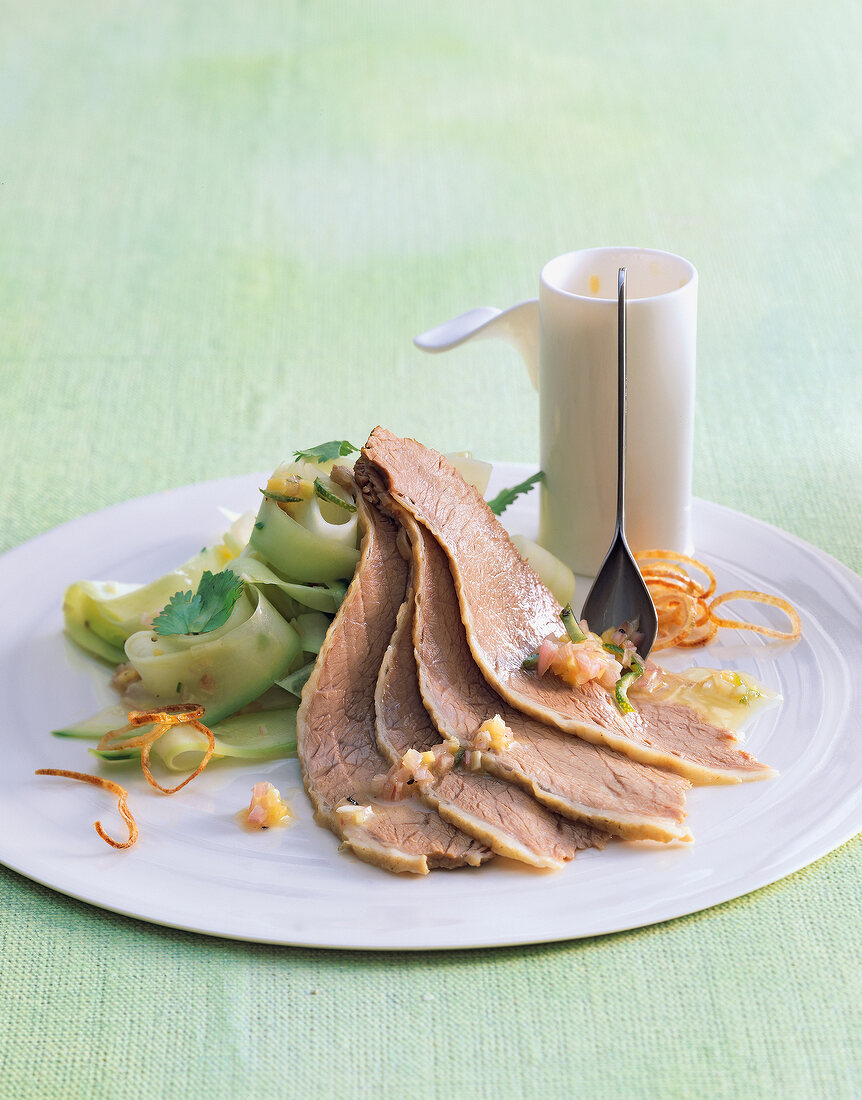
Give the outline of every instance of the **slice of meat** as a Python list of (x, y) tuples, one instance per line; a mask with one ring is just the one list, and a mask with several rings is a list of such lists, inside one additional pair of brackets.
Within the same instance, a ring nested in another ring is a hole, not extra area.
[(509, 705), (486, 683), (468, 648), (457, 599), (445, 554), (428, 532), (410, 519), (406, 524), (413, 546), (413, 583), (417, 589), (414, 641), (422, 698), (442, 735), (468, 741), (483, 722), (498, 713), (517, 742), (503, 753), (483, 752), (483, 767), (499, 777), (525, 786), (537, 799), (567, 817), (581, 819), (629, 839), (690, 840), (692, 835), (682, 823), (685, 816), (685, 793), (691, 784), (677, 775), (632, 760), (608, 748), (555, 731)]
[[(492, 776), (457, 768), (416, 785), (418, 796), (445, 819), (488, 845), (494, 852), (537, 867), (558, 868), (574, 857), (578, 850), (589, 846), (604, 847), (608, 834), (588, 826), (567, 821), (545, 809), (526, 792)], [(378, 747), (394, 766), (409, 749), (424, 752), (440, 745), (440, 737), (423, 704), (419, 689), (412, 639), (413, 601), (411, 591), (398, 614), (397, 626), (383, 660), (375, 696)]]
[[(430, 868), (477, 865), (491, 856), (489, 849), (447, 823), (434, 811), (412, 799), (397, 803), (377, 803), (372, 796), (372, 780), (389, 767), (376, 748), (374, 694), (379, 668), (405, 594), (408, 568), (397, 548), (397, 527), (390, 519), (368, 508), (356, 493), (363, 535), (361, 558), (348, 591), (329, 629), (314, 669), (304, 689), (297, 717), (297, 746), (304, 782), (315, 811), (315, 820), (335, 833), (359, 858), (392, 871), (427, 873)], [(335, 809), (349, 804), (351, 800), (372, 810), (365, 821), (352, 821)], [(333, 470), (333, 478), (355, 492), (349, 473)]]
[(443, 457), (413, 440), (400, 438), (378, 426), (370, 436), (356, 469), (357, 479), (372, 482), (379, 494), (388, 494), (429, 530), (447, 553), (470, 649), (485, 678), (511, 705), (549, 725), (595, 743), (603, 743), (640, 762), (667, 767), (697, 783), (725, 783), (770, 777), (775, 773), (738, 747), (736, 734), (706, 720), (689, 707), (639, 700), (637, 713), (623, 716), (607, 692), (593, 682), (576, 689), (551, 674), (541, 678), (520, 668), (524, 659), (536, 650), (550, 632), (560, 633), (559, 605), (513, 545), (503, 527), (473, 487), (468, 485)]

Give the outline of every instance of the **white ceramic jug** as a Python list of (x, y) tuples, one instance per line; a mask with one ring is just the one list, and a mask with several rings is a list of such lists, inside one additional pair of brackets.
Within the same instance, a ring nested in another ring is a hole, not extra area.
[(616, 489), (617, 315), (617, 269), (627, 268), (627, 405), (626, 532), (631, 549), (663, 548), (692, 553), (691, 490), (696, 343), (697, 271), (688, 261), (669, 253), (639, 248), (597, 248), (568, 253), (549, 261), (541, 271), (539, 296), (503, 311), (487, 307), (472, 310), (415, 338), (416, 346), (427, 352), (442, 352), (474, 339), (503, 338), (520, 351), (534, 385), (539, 390), (541, 466), (546, 475), (541, 490), (539, 541), (581, 575), (594, 575), (609, 547), (614, 531)]

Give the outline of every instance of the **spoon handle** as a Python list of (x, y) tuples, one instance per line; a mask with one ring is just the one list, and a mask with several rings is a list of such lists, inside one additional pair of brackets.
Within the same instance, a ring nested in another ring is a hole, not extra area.
[(620, 267), (618, 274), (618, 454), (616, 534), (624, 532), (624, 497), (626, 446), (626, 406), (627, 394), (626, 371), (626, 267)]

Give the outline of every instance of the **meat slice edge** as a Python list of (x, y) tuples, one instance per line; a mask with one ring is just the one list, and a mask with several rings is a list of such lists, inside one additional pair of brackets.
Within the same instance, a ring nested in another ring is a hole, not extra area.
[[(540, 868), (559, 868), (585, 847), (603, 847), (608, 838), (607, 834), (588, 825), (572, 823), (547, 810), (523, 790), (491, 775), (457, 769), (416, 785), (420, 799), (437, 810), (442, 817), (487, 845), (497, 854)], [(413, 600), (410, 590), (399, 612), (396, 628), (382, 663), (376, 691), (377, 735), (378, 747), (394, 766), (410, 748), (422, 753), (440, 744), (440, 736), (422, 702), (413, 650)]]
[(482, 754), (483, 767), (503, 779), (518, 783), (551, 809), (573, 819), (586, 821), (628, 839), (668, 841), (692, 839), (684, 824), (687, 780), (663, 770), (636, 762), (612, 750), (551, 729), (510, 706), (486, 683), (468, 648), (446, 555), (428, 532), (409, 517), (406, 522), (413, 548), (413, 583), (416, 589), (414, 646), (422, 700), (444, 736), (468, 740), (483, 721), (498, 713), (517, 741), (507, 752)]
[(388, 494), (425, 526), (445, 550), (454, 580), (468, 643), (483, 676), (512, 706), (550, 726), (597, 744), (602, 743), (637, 761), (670, 769), (696, 783), (730, 783), (771, 777), (775, 772), (738, 747), (736, 735), (684, 706), (639, 701), (637, 714), (623, 716), (605, 690), (592, 682), (576, 690), (553, 675), (540, 678), (521, 669), (524, 658), (537, 650), (546, 634), (559, 631), (559, 605), (512, 544), (506, 532), (482, 498), (441, 455), (412, 440), (400, 438), (380, 426), (373, 431), (356, 466), (357, 478), (375, 486), (378, 494)]
[[(297, 716), (297, 746), (305, 787), (313, 806), (315, 820), (332, 831), (361, 859), (391, 871), (425, 874), (432, 868), (477, 865), (491, 856), (488, 848), (448, 824), (434, 811), (412, 799), (397, 803), (378, 803), (373, 796), (373, 778), (388, 768), (376, 747), (374, 697), (378, 671), (406, 590), (408, 567), (396, 546), (397, 527), (389, 518), (368, 510), (347, 471), (335, 470), (332, 478), (355, 493), (363, 535), (360, 561), (341, 606), (328, 631), (313, 671), (305, 686)], [(365, 822), (347, 820), (335, 810), (351, 800), (372, 807), (373, 813)]]

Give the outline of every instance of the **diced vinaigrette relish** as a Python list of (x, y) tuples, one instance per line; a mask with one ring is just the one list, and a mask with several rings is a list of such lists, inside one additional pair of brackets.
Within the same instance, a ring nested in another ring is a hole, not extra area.
[(445, 741), (433, 749), (421, 753), (411, 748), (404, 753), (399, 763), (393, 765), (387, 774), (375, 776), (373, 782), (373, 793), (382, 799), (396, 801), (409, 795), (408, 786), (414, 783), (420, 783), (445, 775), (454, 766), (454, 758), (460, 747), (459, 742), (455, 739)]
[(411, 748), (402, 756), (401, 768), (407, 771), (413, 780), (422, 781), (430, 777), (435, 765), (435, 753), (429, 750), (421, 753)]
[(703, 691), (714, 693), (718, 697), (724, 697), (730, 701), (746, 705), (754, 699), (759, 698), (761, 693), (757, 684), (748, 678), (744, 680), (738, 672), (729, 670), (716, 671), (707, 669), (697, 670), (691, 669), (686, 674), (688, 679), (698, 684)]
[(287, 803), (281, 799), (279, 790), (268, 782), (261, 782), (254, 785), (247, 815), (247, 823), (250, 828), (268, 828), (280, 824), (291, 816)]
[(511, 730), (498, 714), (483, 722), (469, 741), (463, 744), (454, 738), (443, 742), (432, 750), (421, 752), (411, 748), (404, 753), (399, 763), (392, 766), (387, 774), (374, 776), (372, 791), (380, 799), (396, 801), (409, 796), (409, 786), (440, 778), (445, 775), (454, 767), (456, 755), (463, 749), (467, 750), (463, 756), (463, 764), (466, 770), (480, 770), (483, 751), (504, 752), (517, 745)]
[(342, 826), (350, 824), (363, 825), (373, 816), (374, 812), (372, 805), (361, 805), (348, 802), (335, 807), (335, 812)]
[(517, 745), (511, 730), (505, 723), (498, 713), (494, 717), (483, 722), (471, 739), (471, 746), (480, 752), (484, 751), (503, 752), (508, 751), (512, 746)]
[(624, 665), (615, 654), (605, 649), (602, 638), (589, 632), (584, 642), (572, 642), (565, 636), (550, 635), (542, 644), (542, 648), (550, 658), (547, 668), (566, 682), (577, 688), (594, 679), (608, 690), (613, 690), (622, 672)]

